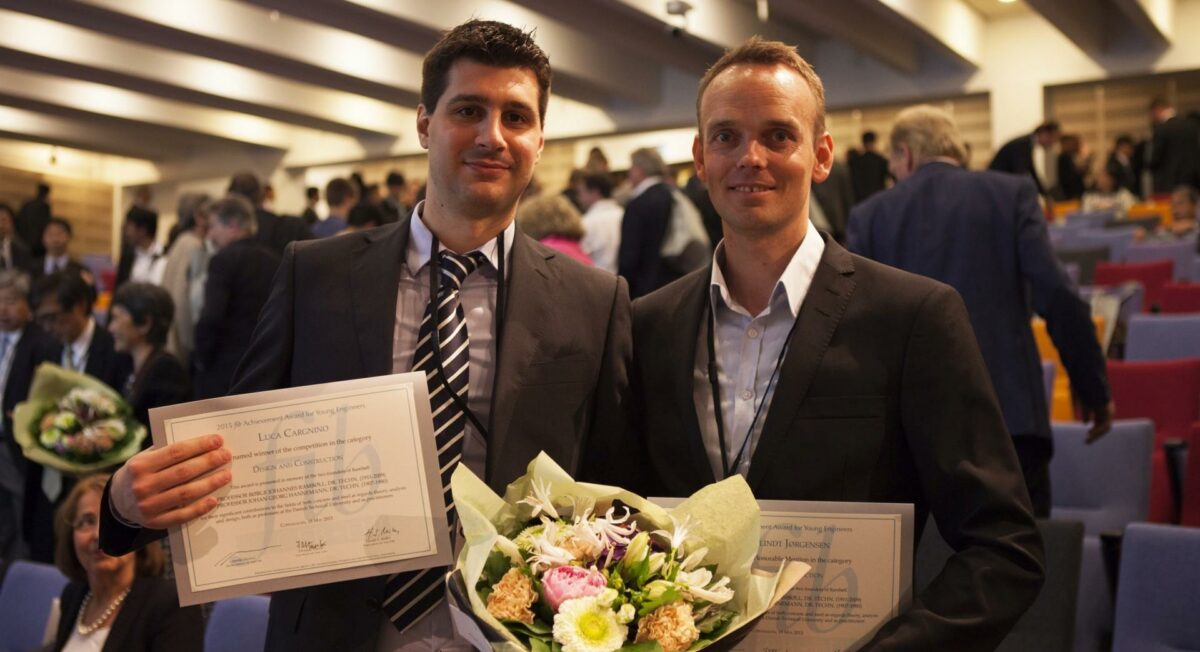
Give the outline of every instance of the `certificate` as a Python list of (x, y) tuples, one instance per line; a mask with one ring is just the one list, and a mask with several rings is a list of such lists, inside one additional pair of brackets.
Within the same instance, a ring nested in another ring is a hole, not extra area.
[(218, 492), (219, 506), (198, 520), (168, 530), (181, 605), (368, 577), (451, 564), (452, 554), (425, 375), (420, 372), (211, 399), (156, 409), (150, 412), (153, 440), (159, 446), (219, 432), (231, 454), (232, 483)]
[[(773, 608), (735, 649), (745, 652), (846, 652), (859, 649), (889, 620), (900, 614), (911, 601), (913, 542), (913, 504), (779, 501), (759, 500), (762, 533), (756, 568), (774, 573), (783, 559), (807, 562), (813, 569)], [(667, 506), (679, 503), (679, 499), (655, 499), (651, 501)]]

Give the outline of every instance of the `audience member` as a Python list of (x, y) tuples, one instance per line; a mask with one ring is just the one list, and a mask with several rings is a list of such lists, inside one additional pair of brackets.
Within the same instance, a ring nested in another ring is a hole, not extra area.
[(821, 183), (814, 183), (811, 190), (812, 196), (816, 201), (810, 203), (810, 218), (818, 229), (827, 232), (840, 242), (844, 241), (849, 213), (855, 202), (853, 183), (847, 167), (835, 158), (832, 162), (828, 177)]
[(332, 236), (341, 232), (347, 227), (349, 214), (352, 208), (359, 204), (359, 199), (355, 185), (343, 178), (333, 178), (326, 186), (325, 194), (328, 207), (328, 216), (312, 228), (313, 237), (321, 238)]
[(577, 189), (578, 184), (586, 173), (585, 170), (576, 168), (571, 171), (567, 185), (560, 194), (567, 199), (582, 214), (586, 209), (579, 200)]
[(92, 315), (93, 294), (91, 289), (81, 277), (68, 271), (52, 274), (37, 280), (34, 296), (37, 321), (57, 342), (54, 361), (67, 369), (84, 372), (98, 379), (119, 392), (132, 370), (133, 362), (130, 356), (116, 351), (113, 340), (107, 331), (98, 327)]
[(606, 174), (611, 172), (608, 160), (602, 149), (597, 146), (593, 146), (589, 151), (587, 161), (584, 168), (587, 172), (594, 173), (604, 173)]
[(998, 150), (989, 166), (990, 170), (1030, 176), (1033, 180), (1039, 195), (1046, 197), (1055, 185), (1055, 180), (1052, 176), (1057, 170), (1052, 154), (1060, 136), (1061, 131), (1057, 122), (1047, 122), (1037, 127), (1033, 134), (1020, 136), (1006, 143)]
[(1105, 168), (1114, 179), (1118, 188), (1123, 188), (1136, 197), (1140, 195), (1138, 175), (1134, 167), (1135, 145), (1133, 139), (1127, 134), (1121, 134), (1116, 138), (1114, 147), (1106, 162)]
[(39, 258), (45, 253), (42, 241), (42, 233), (51, 217), (51, 209), (49, 204), (50, 186), (44, 183), (38, 183), (35, 197), (25, 202), (21, 207), (15, 219), (17, 233), (22, 241), (31, 248), (32, 257)]
[(273, 213), (275, 212), (274, 206), (276, 197), (273, 185), (269, 183), (265, 183), (263, 186), (261, 204), (264, 209)]
[(346, 233), (360, 231), (378, 227), (385, 223), (385, 216), (383, 211), (380, 207), (369, 204), (362, 204), (360, 203), (352, 208), (347, 219), (347, 227), (339, 233)]
[(125, 240), (131, 245), (132, 261), (128, 278), (130, 282), (148, 283), (156, 285), (161, 284), (166, 264), (162, 243), (157, 242), (158, 214), (135, 206), (127, 214), (124, 229)]
[(252, 172), (244, 171), (233, 175), (227, 192), (242, 195), (256, 208), (257, 231), (256, 237), (280, 255), (289, 243), (298, 240), (304, 240), (313, 237), (302, 218), (289, 216), (279, 216), (265, 209), (262, 205), (262, 189), (258, 177)]
[(52, 650), (56, 652), (97, 652), (104, 650), (127, 652), (200, 652), (203, 648), (204, 624), (200, 607), (179, 607), (174, 582), (161, 578), (165, 563), (163, 551), (157, 542), (121, 557), (108, 556), (99, 549), (98, 537), (101, 496), (109, 476), (101, 474), (84, 477), (75, 485), (57, 512), (54, 523), (57, 540), (54, 561), (70, 582), (63, 590), (59, 601), (60, 617)]
[(658, 152), (650, 148), (641, 148), (632, 153), (628, 179), (632, 193), (623, 217), (618, 257), (618, 272), (629, 282), (632, 299), (654, 291), (681, 276), (678, 270), (672, 268), (661, 253), (670, 228), (674, 198), (670, 187), (664, 180), (670, 173)]
[(1137, 201), (1136, 196), (1126, 187), (1119, 185), (1115, 172), (1119, 173), (1120, 169), (1109, 165), (1099, 171), (1095, 188), (1084, 193), (1081, 202), (1081, 210), (1088, 212), (1110, 210), (1117, 218), (1124, 218), (1130, 209)]
[[(177, 358), (165, 350), (165, 343), (171, 326), (174, 310), (170, 295), (158, 285), (132, 282), (117, 290), (113, 297), (108, 330), (112, 336), (115, 350), (131, 356), (133, 363), (132, 372), (121, 386), (121, 392), (132, 408), (134, 418), (149, 428), (148, 412), (151, 408), (171, 405), (191, 400), (192, 391), (187, 371)], [(151, 443), (148, 437), (143, 444), (147, 448)]]
[(1174, 107), (1163, 98), (1157, 98), (1152, 101), (1150, 108), (1153, 130), (1147, 166), (1152, 175), (1152, 188), (1154, 193), (1170, 193), (1180, 186), (1200, 187), (1200, 126), (1185, 117), (1177, 115)]
[(584, 225), (579, 212), (567, 198), (559, 194), (535, 197), (521, 202), (518, 208), (516, 220), (522, 231), (530, 237), (549, 247), (569, 256), (587, 265), (593, 265), (593, 261), (584, 250), (580, 242), (585, 232)]
[(702, 179), (694, 172), (683, 187), (682, 191), (700, 213), (705, 230), (711, 243), (719, 243), (723, 236), (721, 221), (710, 197), (706, 186)]
[(159, 215), (151, 206), (151, 193), (149, 188), (143, 187), (136, 190), (133, 202), (125, 216), (121, 231), (122, 234), (114, 287), (119, 287), (129, 280), (135, 260), (135, 252), (133, 243), (131, 243), (127, 234), (127, 230), (134, 215), (138, 214), (137, 220), (147, 220), (149, 215), (153, 215), (153, 219), (156, 223)]
[(617, 274), (617, 259), (621, 234), (621, 227), (624, 211), (612, 198), (612, 180), (609, 174), (601, 172), (587, 172), (576, 182), (575, 189), (576, 195), (585, 211), (582, 216), (584, 234), (581, 244), (584, 251), (596, 266), (613, 274)]
[(889, 175), (888, 166), (888, 160), (877, 151), (877, 133), (869, 130), (862, 133), (861, 140), (863, 151), (847, 158), (853, 192), (853, 200), (855, 204), (860, 203), (870, 196), (885, 189)]
[(279, 258), (274, 252), (253, 238), (255, 225), (252, 207), (240, 197), (232, 195), (210, 206), (210, 239), (218, 250), (209, 263), (204, 306), (195, 330), (195, 394), (198, 399), (227, 395), (236, 368), (248, 346), (260, 313), (267, 299)]
[(1138, 229), (1135, 238), (1140, 241), (1157, 242), (1197, 241), (1199, 251), (1200, 249), (1200, 229), (1197, 224), (1200, 217), (1197, 213), (1200, 194), (1194, 187), (1187, 185), (1178, 186), (1171, 194), (1170, 201), (1172, 219), (1170, 225), (1162, 225), (1148, 233), (1142, 229)]
[(35, 263), (34, 275), (38, 277), (62, 271), (68, 271), (81, 275), (90, 285), (94, 284), (91, 271), (75, 259), (69, 255), (69, 248), (73, 235), (73, 230), (70, 222), (62, 218), (52, 217), (43, 230), (43, 248), (46, 254)]
[(316, 210), (317, 205), (320, 201), (320, 189), (314, 186), (306, 187), (306, 206), (301, 216), (301, 218), (310, 229), (320, 220)]
[(193, 313), (192, 292), (194, 283), (198, 283), (204, 274), (208, 263), (208, 252), (205, 241), (207, 236), (209, 221), (205, 208), (210, 199), (206, 193), (184, 193), (179, 197), (177, 211), (179, 228), (175, 239), (168, 249), (162, 284), (171, 297), (175, 308), (175, 319), (168, 338), (167, 349), (182, 360), (189, 360), (194, 344), (194, 325), (198, 316)]
[[(0, 425), (5, 444), (0, 447), (0, 557), (11, 558), (24, 547), (42, 561), (48, 561), (51, 549), (50, 510), (45, 501), (31, 500), (42, 505), (38, 527), (26, 529), (21, 526), (25, 509), (25, 492), (40, 491), (40, 485), (26, 486), (30, 467), (38, 466), (25, 460), (13, 437), (14, 427), (11, 417), (13, 409), (27, 397), (36, 367), (43, 362), (52, 361), (55, 353), (54, 343), (32, 320), (29, 299), (30, 284), (28, 274), (15, 270), (0, 271), (0, 395), (2, 402)], [(40, 482), (42, 474), (34, 472)]]
[(1056, 198), (1063, 201), (1080, 200), (1087, 186), (1086, 177), (1091, 166), (1091, 158), (1086, 145), (1077, 134), (1064, 134), (1060, 139), (1060, 152), (1057, 158), (1057, 174), (1058, 182)]
[(12, 208), (8, 204), (0, 203), (0, 269), (32, 272), (36, 267), (30, 248), (17, 235)]
[(386, 178), (386, 195), (380, 205), (381, 214), (385, 223), (395, 222), (405, 217), (410, 213), (411, 209), (405, 202), (407, 191), (407, 184), (404, 175), (397, 171), (390, 171)]
[(947, 283), (961, 294), (1023, 471), (1036, 516), (1048, 518), (1051, 504), (1049, 461), (1053, 451), (1048, 407), (1041, 372), (1041, 363), (1029, 324), (1034, 311), (1045, 319), (1050, 337), (1059, 351), (1086, 420), (1092, 421), (1089, 443), (1110, 430), (1114, 411), (1107, 382), (1105, 362), (1088, 309), (1054, 256), (1034, 186), (1023, 179), (987, 172), (971, 172), (960, 169), (962, 135), (947, 112), (927, 105), (908, 108), (897, 116), (891, 135), (891, 168), (898, 184), (852, 210), (848, 240), (850, 250), (874, 260)]

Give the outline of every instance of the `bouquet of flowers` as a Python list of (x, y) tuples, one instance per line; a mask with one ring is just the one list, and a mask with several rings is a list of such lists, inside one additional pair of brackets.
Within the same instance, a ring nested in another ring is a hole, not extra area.
[(95, 378), (51, 364), (42, 364), (36, 371), (27, 400), (16, 407), (13, 417), (14, 436), (28, 459), (48, 467), (72, 474), (87, 473), (119, 464), (138, 452), (146, 435), (146, 428), (133, 419), (130, 406), (113, 390)]
[(622, 489), (576, 482), (543, 453), (529, 465), (528, 473), (510, 485), (503, 500), (461, 464), (450, 482), (466, 541), (455, 570), (448, 579), (451, 604), (470, 618), (456, 618), (460, 633), (478, 648), (543, 652), (610, 652), (618, 650), (681, 652), (713, 646), (713, 650), (730, 649), (808, 570), (808, 565), (788, 561), (773, 575), (752, 572), (760, 535), (757, 503), (741, 476), (704, 488), (670, 512)]

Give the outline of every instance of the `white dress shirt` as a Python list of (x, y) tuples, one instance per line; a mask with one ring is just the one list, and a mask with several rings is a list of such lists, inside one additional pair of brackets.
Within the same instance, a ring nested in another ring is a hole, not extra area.
[(585, 233), (580, 245), (598, 268), (617, 274), (617, 263), (624, 209), (613, 199), (599, 199), (582, 215)]
[(130, 275), (130, 281), (148, 283), (156, 285), (161, 285), (167, 261), (163, 251), (162, 243), (155, 242), (149, 249), (135, 249), (135, 256)]
[(96, 324), (93, 318), (89, 317), (86, 325), (80, 336), (68, 346), (64, 347), (60, 364), (67, 369), (81, 372), (85, 370), (88, 359), (88, 353), (95, 331)]
[(47, 253), (43, 262), (43, 272), (48, 275), (63, 270), (70, 261), (69, 255), (65, 254), (55, 257)]
[[(752, 315), (732, 298), (723, 274), (724, 254), (723, 242), (716, 248), (709, 290), (710, 304), (715, 311), (717, 370), (728, 460), (731, 465), (744, 448), (736, 472), (747, 476), (753, 454), (758, 443), (778, 380), (771, 382), (776, 366), (810, 286), (825, 248), (825, 243), (810, 220), (806, 235), (776, 284), (766, 308), (756, 315)], [(719, 480), (725, 478), (711, 386), (708, 375), (708, 335), (714, 317), (706, 312), (708, 323), (700, 328), (693, 378), (693, 394), (703, 442), (715, 476)], [(761, 412), (755, 420), (761, 402)]]
[[(468, 406), (483, 425), (488, 425), (495, 368), (494, 320), (498, 273), (497, 243), (494, 239), (476, 250), (484, 254), (491, 265), (483, 265), (464, 280), (460, 290), (460, 297), (468, 332)], [(433, 235), (420, 218), (423, 202), (414, 208), (405, 260), (400, 273), (393, 340), (393, 374), (411, 371), (420, 328), (429, 300), (429, 274)], [(381, 620), (376, 650), (382, 651), (471, 650), (470, 644), (455, 638), (448, 605), (444, 603), (412, 625), (402, 636), (385, 616)], [(468, 420), (464, 440), (462, 462), (479, 477), (486, 477), (486, 441)], [(510, 268), (509, 255), (516, 232), (515, 225), (511, 223), (504, 232), (505, 258), (506, 269)], [(439, 242), (439, 252), (447, 248)]]

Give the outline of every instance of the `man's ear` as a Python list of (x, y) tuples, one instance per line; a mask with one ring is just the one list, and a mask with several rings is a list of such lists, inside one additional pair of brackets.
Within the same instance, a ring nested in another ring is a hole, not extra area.
[(417, 128), (420, 146), (424, 149), (428, 149), (429, 145), (429, 124), (431, 113), (426, 108), (424, 104), (419, 104), (417, 110)]
[(703, 148), (700, 134), (697, 134), (694, 138), (692, 150), (694, 165), (698, 178), (707, 186), (706, 170), (703, 158)]
[(815, 164), (812, 173), (812, 179), (814, 183), (820, 183), (826, 180), (830, 173), (834, 160), (834, 142), (831, 135), (826, 131), (815, 143)]

